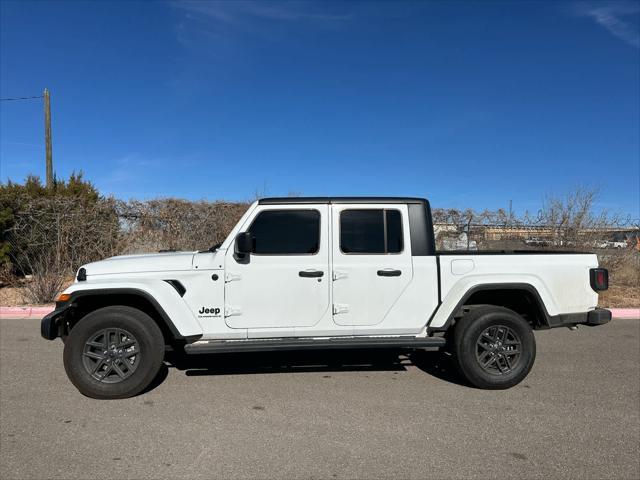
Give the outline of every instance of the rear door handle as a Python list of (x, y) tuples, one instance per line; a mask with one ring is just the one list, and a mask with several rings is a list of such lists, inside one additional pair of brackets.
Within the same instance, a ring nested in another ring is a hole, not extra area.
[(378, 270), (377, 273), (378, 276), (391, 277), (396, 277), (401, 275), (401, 270)]
[(303, 271), (299, 271), (299, 275), (300, 277), (311, 278), (316, 278), (323, 277), (324, 273), (323, 271), (311, 270), (307, 270)]

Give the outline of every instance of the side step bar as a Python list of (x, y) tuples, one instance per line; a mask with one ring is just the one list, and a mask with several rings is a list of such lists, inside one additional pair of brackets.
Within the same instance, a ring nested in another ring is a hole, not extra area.
[(441, 337), (422, 337), (400, 336), (398, 337), (350, 337), (344, 338), (340, 337), (322, 338), (290, 338), (235, 340), (220, 340), (200, 341), (187, 345), (183, 348), (187, 354), (202, 354), (226, 352), (247, 352), (320, 349), (347, 349), (370, 348), (439, 348), (445, 346), (446, 340)]

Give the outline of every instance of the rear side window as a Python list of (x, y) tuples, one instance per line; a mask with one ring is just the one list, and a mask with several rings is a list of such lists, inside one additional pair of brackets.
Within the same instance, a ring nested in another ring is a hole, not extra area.
[(343, 253), (375, 254), (398, 253), (403, 250), (402, 218), (399, 210), (373, 209), (365, 210), (345, 210), (340, 213), (340, 248)]
[(320, 213), (316, 210), (267, 210), (258, 214), (248, 231), (252, 234), (255, 240), (254, 253), (259, 254), (314, 254), (318, 252), (320, 240)]

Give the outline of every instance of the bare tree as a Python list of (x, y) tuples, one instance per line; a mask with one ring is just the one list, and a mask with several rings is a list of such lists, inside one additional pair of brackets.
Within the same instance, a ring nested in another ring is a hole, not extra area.
[(248, 203), (210, 202), (203, 201), (193, 202), (176, 199), (156, 199), (158, 200), (118, 202), (118, 213), (122, 221), (122, 228), (126, 235), (126, 245), (124, 250), (131, 253), (136, 252), (166, 250), (188, 250), (205, 249), (222, 242), (228, 233), (247, 209)]
[(14, 223), (9, 231), (8, 240), (11, 246), (11, 259), (15, 268), (23, 275), (31, 275), (33, 280), (27, 287), (27, 293), (31, 301), (42, 303), (51, 301), (64, 282), (64, 277), (70, 277), (80, 264), (99, 259), (116, 254), (121, 248), (122, 238), (118, 218), (111, 200), (88, 204), (81, 204), (76, 198), (51, 196), (24, 200), (19, 211), (14, 214)]

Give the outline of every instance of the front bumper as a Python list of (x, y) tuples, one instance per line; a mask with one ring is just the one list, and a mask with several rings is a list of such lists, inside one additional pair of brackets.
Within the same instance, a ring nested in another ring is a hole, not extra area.
[(72, 305), (69, 302), (61, 305), (57, 305), (55, 310), (44, 317), (41, 322), (41, 336), (48, 340), (53, 340), (61, 335), (62, 321), (66, 313)]
[(596, 326), (603, 325), (611, 321), (612, 315), (610, 310), (600, 308), (596, 308), (593, 310), (586, 312), (567, 314), (563, 314), (547, 318), (549, 319), (549, 328), (566, 327), (570, 327), (578, 325)]

